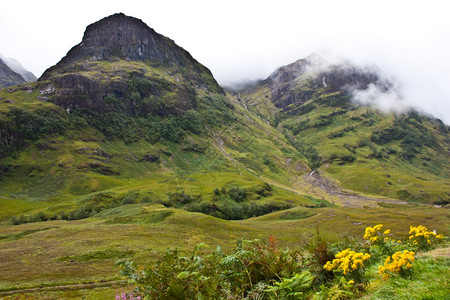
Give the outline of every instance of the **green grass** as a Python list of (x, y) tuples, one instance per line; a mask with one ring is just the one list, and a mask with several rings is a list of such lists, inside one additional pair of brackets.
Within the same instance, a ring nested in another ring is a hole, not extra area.
[[(21, 284), (38, 285), (43, 282), (89, 280), (113, 278), (117, 272), (113, 266), (115, 257), (125, 254), (138, 261), (146, 260), (152, 249), (161, 251), (167, 248), (177, 247), (187, 250), (202, 241), (213, 247), (220, 245), (227, 249), (233, 246), (235, 240), (242, 237), (251, 238), (272, 234), (277, 237), (281, 246), (293, 247), (305, 242), (319, 230), (322, 236), (331, 241), (337, 241), (346, 237), (361, 237), (366, 226), (372, 226), (382, 221), (385, 226), (400, 236), (406, 236), (410, 225), (422, 224), (439, 232), (448, 233), (445, 223), (450, 214), (444, 209), (430, 208), (376, 209), (320, 208), (296, 208), (242, 221), (226, 221), (198, 213), (191, 213), (180, 209), (166, 208), (160, 205), (144, 205), (134, 204), (104, 211), (99, 217), (76, 221), (52, 221), (0, 227), (0, 235), (9, 237), (23, 235), (20, 239), (0, 239), (2, 260), (0, 264), (0, 286), (4, 288), (9, 286)], [(128, 217), (134, 218), (132, 222), (127, 221), (120, 223), (120, 218)], [(59, 261), (61, 257), (71, 258), (76, 261)], [(26, 236), (22, 233), (31, 231), (35, 232)], [(84, 257), (95, 257), (87, 262)]]
[(450, 257), (433, 257), (425, 256), (417, 259), (414, 263), (413, 270), (411, 278), (393, 277), (382, 283), (379, 278), (375, 279), (368, 290), (368, 295), (361, 299), (431, 299), (448, 299), (450, 292), (450, 287), (448, 281), (450, 274)]
[(111, 248), (107, 248), (107, 249), (95, 251), (87, 253), (69, 256), (64, 256), (56, 259), (57, 261), (64, 262), (71, 262), (75, 261), (80, 262), (85, 262), (97, 260), (116, 260), (129, 257), (133, 255), (133, 250), (122, 250)]
[(22, 237), (38, 232), (48, 230), (53, 228), (54, 227), (50, 227), (46, 228), (38, 229), (26, 230), (24, 231), (19, 233), (3, 235), (4, 236), (0, 236), (0, 240), (9, 241), (21, 239)]
[(0, 197), (0, 220), (4, 220), (8, 219), (12, 216), (21, 214), (41, 207), (46, 204), (23, 199), (16, 199), (12, 198)]

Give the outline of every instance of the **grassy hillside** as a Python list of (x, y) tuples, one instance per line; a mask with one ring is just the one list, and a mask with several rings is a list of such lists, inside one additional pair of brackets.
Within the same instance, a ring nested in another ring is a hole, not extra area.
[[(18, 223), (45, 219), (84, 218), (108, 207), (131, 203), (163, 203), (169, 206), (182, 206), (192, 210), (211, 210), (213, 200), (217, 202), (216, 208), (226, 210), (229, 203), (243, 206), (255, 202), (259, 206), (266, 206), (266, 212), (302, 204), (315, 205), (308, 198), (264, 184), (268, 182), (288, 185), (293, 175), (305, 174), (310, 170), (303, 162), (304, 158), (277, 131), (232, 102), (228, 102), (221, 96), (198, 93), (198, 110), (172, 117), (174, 121), (156, 129), (146, 128), (154, 115), (142, 119), (117, 110), (125, 119), (106, 120), (98, 125), (89, 116), (70, 113), (51, 103), (39, 99), (40, 92), (47, 82), (40, 82), (1, 92), (1, 97), (8, 100), (2, 104), (1, 111), (4, 131), (10, 138), (1, 139), (5, 146), (4, 157), (1, 161), (2, 174), (0, 182), (2, 202), (2, 212), (0, 217), (4, 220), (13, 217)], [(246, 196), (234, 201), (227, 191), (239, 189), (245, 189)], [(134, 134), (141, 135), (137, 140), (121, 139), (124, 134), (129, 138)], [(171, 116), (162, 117), (158, 127), (170, 121)], [(214, 189), (226, 191), (214, 196)], [(179, 135), (174, 139), (173, 131), (179, 131)], [(249, 212), (247, 207), (246, 218), (255, 212)], [(164, 135), (157, 139), (152, 137), (157, 134)]]

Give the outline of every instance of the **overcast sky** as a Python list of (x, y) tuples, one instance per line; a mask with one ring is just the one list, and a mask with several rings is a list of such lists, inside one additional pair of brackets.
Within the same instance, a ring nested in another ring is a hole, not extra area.
[(450, 58), (450, 22), (448, 1), (354, 0), (265, 1), (239, 0), (139, 1), (127, 0), (86, 1), (14, 0), (0, 3), (0, 53), (7, 57), (14, 57), (39, 78), (44, 70), (58, 62), (72, 47), (81, 41), (86, 26), (106, 16), (119, 12), (139, 18), (160, 33), (172, 39), (212, 71), (219, 83), (227, 85), (241, 81), (265, 78), (276, 68), (307, 56), (314, 52), (343, 56), (359, 63), (378, 65), (386, 74), (398, 82), (404, 99), (410, 104), (441, 119), (450, 125)]

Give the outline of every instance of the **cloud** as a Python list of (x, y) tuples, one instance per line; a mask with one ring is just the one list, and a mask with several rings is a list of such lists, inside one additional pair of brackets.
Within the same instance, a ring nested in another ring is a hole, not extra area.
[(357, 90), (353, 91), (353, 101), (360, 104), (374, 107), (386, 113), (391, 113), (401, 114), (409, 111), (413, 108), (408, 105), (396, 91), (392, 89), (385, 90), (379, 86), (374, 84), (370, 84), (367, 89), (363, 90)]

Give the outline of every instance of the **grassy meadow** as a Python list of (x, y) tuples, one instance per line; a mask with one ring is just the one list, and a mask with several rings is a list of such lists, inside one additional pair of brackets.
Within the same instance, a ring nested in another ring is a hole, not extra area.
[[(0, 291), (5, 292), (17, 289), (24, 289), (92, 283), (113, 282), (121, 279), (114, 264), (118, 259), (127, 259), (142, 263), (152, 259), (153, 251), (163, 251), (169, 248), (178, 248), (183, 251), (191, 251), (197, 243), (205, 242), (212, 249), (219, 244), (225, 251), (232, 249), (239, 238), (250, 239), (272, 235), (277, 238), (281, 247), (294, 248), (307, 245), (318, 232), (326, 241), (335, 242), (362, 237), (365, 228), (382, 220), (386, 227), (394, 229), (402, 237), (407, 237), (409, 226), (421, 224), (441, 232), (448, 233), (448, 219), (450, 215), (446, 209), (429, 207), (414, 207), (359, 209), (352, 209), (339, 207), (325, 208), (309, 208), (301, 206), (255, 218), (233, 221), (223, 220), (202, 214), (175, 208), (168, 208), (159, 204), (131, 204), (105, 210), (93, 217), (81, 220), (67, 221), (60, 220), (31, 223), (13, 226), (4, 224), (0, 229), (1, 254)], [(110, 293), (111, 298), (119, 287), (115, 283), (111, 288), (99, 287), (98, 293)], [(80, 295), (73, 291), (67, 292), (59, 291), (66, 297)]]

